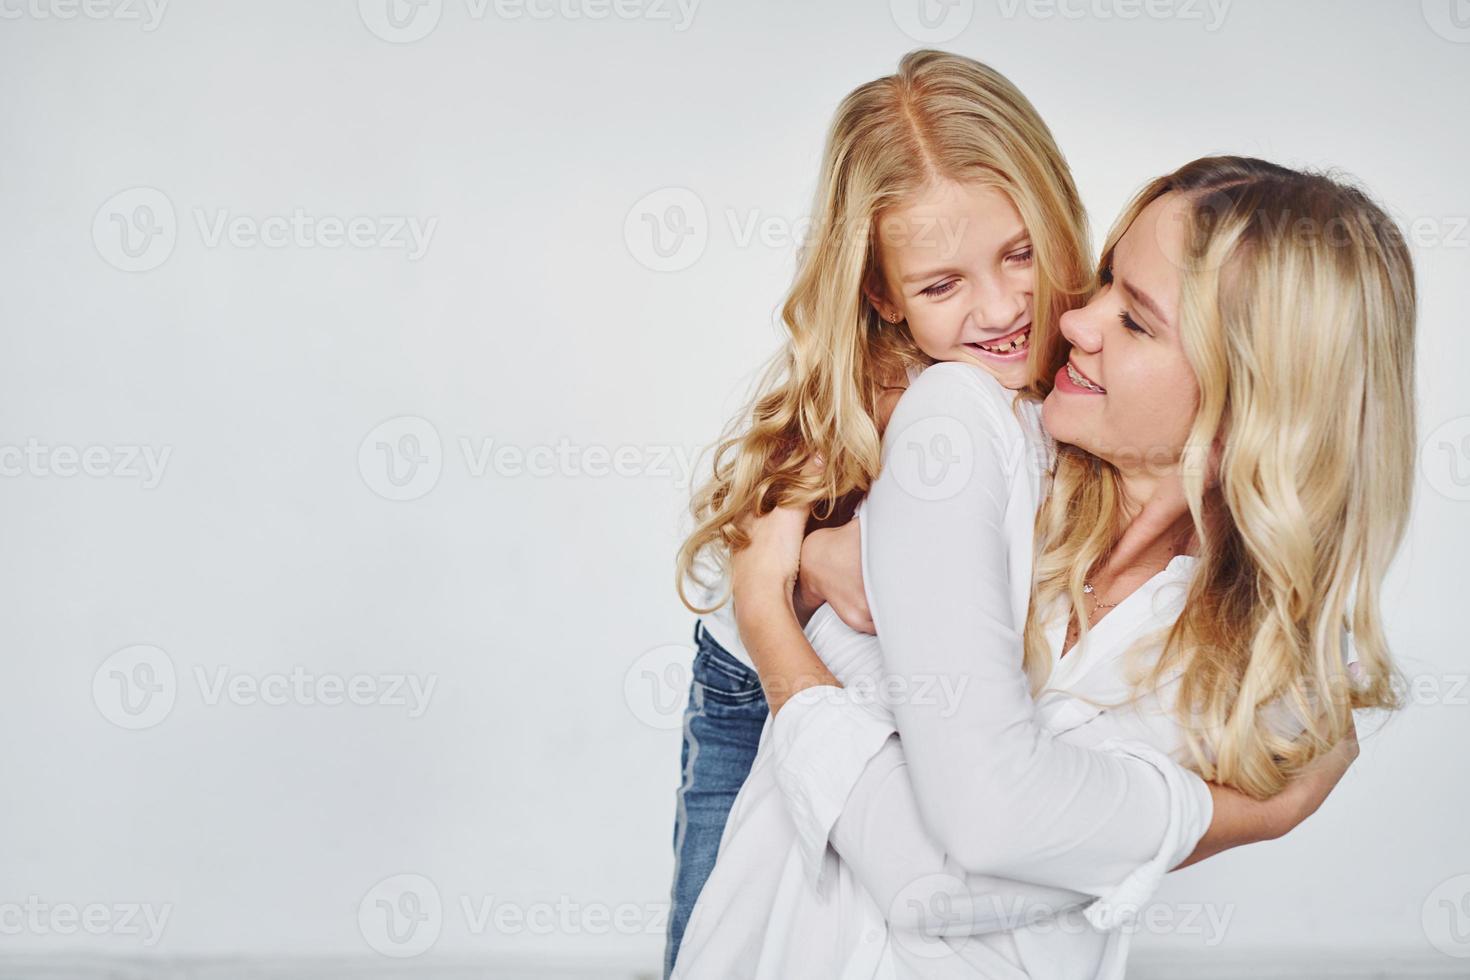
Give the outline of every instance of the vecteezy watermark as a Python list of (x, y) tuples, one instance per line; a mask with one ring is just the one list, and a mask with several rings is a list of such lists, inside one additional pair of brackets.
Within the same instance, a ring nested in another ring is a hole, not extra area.
[[(418, 261), (427, 253), (439, 221), (438, 217), (400, 214), (352, 215), (317, 214), (298, 206), (284, 213), (261, 215), (238, 213), (226, 208), (193, 207), (190, 213), (201, 245), (206, 248), (328, 250), (349, 249), (367, 251), (402, 252), (409, 261)], [(173, 253), (179, 234), (179, 223), (171, 198), (155, 187), (134, 187), (116, 193), (101, 205), (93, 217), (92, 238), (99, 255), (112, 266), (126, 272), (145, 272), (161, 266)]]
[(1225, 23), (1233, 0), (996, 0), (1002, 17), (1009, 20), (1022, 16), (1045, 20), (1058, 17), (1069, 20), (1093, 19), (1130, 21), (1140, 19), (1202, 22), (1205, 32), (1213, 33)]
[(1421, 911), (1421, 923), (1426, 937), (1435, 948), (1446, 955), (1457, 958), (1470, 958), (1470, 874), (1460, 874), (1444, 881), (1434, 888), (1424, 901)]
[(431, 948), (438, 939), (443, 927), (443, 909), (440, 894), (434, 883), (423, 875), (404, 873), (388, 877), (374, 884), (360, 901), (358, 911), (359, 930), (367, 944), (378, 953), (390, 957), (405, 958), (419, 955)]
[(1425, 21), (1433, 32), (1444, 39), (1456, 43), (1470, 43), (1470, 0), (1421, 0), (1421, 10)]
[[(691, 26), (700, 0), (464, 0), (464, 14), (469, 21), (479, 22), (491, 17), (503, 21), (601, 21), (610, 19), (662, 23), (672, 23), (674, 32), (684, 32)], [(414, 43), (426, 37), (439, 26), (443, 12), (443, 0), (358, 0), (359, 16), (369, 31), (380, 39), (396, 44)]]
[(143, 947), (152, 947), (160, 941), (174, 907), (171, 902), (156, 906), (150, 903), (46, 902), (31, 894), (22, 902), (0, 901), (0, 935), (43, 937), (56, 936), (69, 937), (84, 933), (95, 936), (137, 937)]
[(828, 674), (768, 679), (756, 682), (713, 659), (696, 668), (699, 653), (686, 644), (667, 644), (652, 648), (635, 658), (624, 673), (623, 694), (630, 712), (642, 723), (657, 730), (673, 730), (682, 727), (685, 705), (692, 702), (696, 711), (709, 702), (730, 704), (748, 703), (762, 696), (815, 703), (880, 704), (891, 711), (898, 704), (937, 708), (939, 717), (948, 718), (956, 712), (972, 678), (968, 675), (932, 674), (906, 674), (884, 671), (874, 638), (870, 657), (863, 659), (860, 653), (846, 658), (838, 677), (841, 687), (834, 687)]
[(957, 419), (947, 416), (927, 416), (908, 424), (893, 437), (889, 458), (894, 482), (911, 496), (923, 501), (938, 501), (954, 497), (968, 485), (975, 466), (975, 447), (968, 428)]
[[(334, 708), (344, 706), (405, 708), (409, 719), (418, 719), (427, 711), (438, 682), (437, 674), (373, 673), (340, 674), (329, 672), (312, 672), (299, 665), (283, 672), (246, 673), (221, 665), (195, 665), (185, 677), (191, 679), (204, 706), (271, 707), (289, 706)], [(171, 657), (159, 647), (144, 644), (127, 647), (108, 656), (92, 675), (93, 702), (104, 718), (123, 729), (138, 730), (154, 727), (170, 715), (179, 697), (180, 677)]]
[(409, 719), (421, 718), (428, 708), (438, 681), (437, 674), (359, 673), (348, 675), (310, 672), (298, 665), (287, 672), (271, 672), (255, 675), (231, 671), (227, 666), (216, 666), (212, 671), (196, 664), (192, 673), (205, 705), (214, 706), (224, 703), (240, 706), (264, 705), (273, 707), (286, 705), (336, 707), (345, 705), (364, 706), (405, 707)]
[(153, 187), (135, 187), (118, 192), (103, 203), (94, 215), (91, 236), (100, 256), (112, 266), (126, 272), (145, 272), (162, 265), (173, 252), (177, 238), (177, 222), (173, 205), (165, 193)]
[(1421, 444), (1419, 458), (1420, 467), (1425, 479), (1436, 492), (1448, 499), (1456, 501), (1470, 501), (1470, 416), (1460, 416), (1444, 422), (1429, 433)]
[(930, 44), (947, 42), (957, 37), (967, 29), (974, 16), (974, 0), (890, 0), (890, 13), (895, 25), (909, 37), (919, 42)]
[(437, 216), (387, 215), (342, 217), (334, 215), (314, 215), (297, 206), (290, 213), (263, 217), (232, 213), (225, 208), (210, 212), (200, 207), (192, 210), (203, 244), (209, 248), (217, 248), (224, 244), (243, 249), (260, 246), (267, 248), (330, 249), (349, 248), (365, 250), (403, 251), (408, 261), (417, 261), (426, 254), (439, 220)]
[(423, 874), (403, 873), (390, 876), (371, 886), (357, 907), (359, 929), (368, 946), (382, 955), (398, 958), (414, 957), (430, 949), (450, 923), (472, 936), (561, 935), (662, 935), (667, 927), (669, 908), (668, 903), (612, 903), (580, 900), (563, 894), (550, 901), (517, 902), (491, 895), (460, 894), (446, 905), (436, 884)]
[(118, 650), (103, 661), (94, 673), (92, 687), (94, 704), (107, 720), (125, 729), (138, 730), (149, 728), (164, 720), (172, 710), (177, 696), (178, 682), (173, 662), (166, 652), (156, 646), (140, 644)]
[(157, 30), (170, 0), (0, 0), (0, 20), (53, 20), (68, 21), (80, 18), (96, 21), (138, 22), (145, 33)]
[(396, 501), (414, 500), (426, 495), (437, 485), (443, 466), (442, 442), (435, 426), (427, 420), (416, 416), (401, 416), (382, 422), (368, 433), (360, 444), (358, 454), (359, 472), (368, 488), (385, 499)]
[[(1393, 689), (1405, 706), (1437, 706), (1465, 707), (1470, 706), (1470, 674), (1440, 674), (1424, 673), (1411, 676), (1401, 675), (1394, 680)], [(1343, 691), (1338, 694), (1346, 702), (1351, 692)]]
[(0, 477), (69, 478), (79, 475), (96, 478), (140, 479), (141, 489), (152, 490), (160, 484), (172, 452), (173, 446), (123, 445), (99, 445), (78, 446), (68, 444), (50, 445), (30, 437), (24, 445), (0, 444)]
[(390, 43), (403, 44), (415, 42), (429, 35), (437, 26), (442, 15), (443, 0), (358, 0), (359, 15), (363, 23), (372, 34)]
[[(696, 654), (693, 648), (685, 644), (666, 644), (645, 651), (630, 664), (624, 675), (624, 699), (631, 713), (642, 723), (658, 730), (672, 730), (681, 728), (684, 708), (690, 691), (692, 676), (692, 660)], [(743, 682), (730, 675), (731, 687)], [(748, 699), (753, 699), (754, 694), (741, 694)]]
[(629, 251), (638, 262), (654, 272), (673, 272), (689, 268), (703, 255), (709, 239), (709, 220), (703, 201), (690, 189), (679, 187), (655, 190), (639, 199), (629, 210), (624, 221), (624, 238)]
[[(580, 444), (564, 437), (554, 443), (520, 444), (461, 434), (454, 441), (467, 476), (477, 479), (560, 478), (576, 479), (645, 478), (671, 481), (678, 490), (688, 489), (693, 479), (700, 448), (669, 444)], [(444, 469), (445, 457), (443, 442), (435, 425), (420, 416), (399, 416), (376, 425), (358, 446), (358, 470), (367, 488), (387, 500), (400, 501), (420, 499), (435, 488)]]
[[(803, 686), (804, 681), (789, 682), (792, 690), (791, 699), (811, 703), (842, 703), (865, 704), (880, 703), (890, 710), (899, 704), (938, 708), (938, 717), (949, 718), (955, 713), (972, 678), (968, 673), (957, 677), (951, 674), (902, 674), (881, 670), (875, 666), (867, 671), (843, 670), (842, 687), (833, 687), (830, 682)], [(782, 682), (768, 682), (768, 690), (773, 694), (781, 690)]]
[[(985, 890), (972, 892), (967, 882), (947, 873), (931, 873), (915, 878), (895, 895), (885, 915), (893, 941), (915, 957), (937, 959), (953, 955), (975, 935), (1022, 928), (1038, 934), (1080, 935), (1096, 931), (1084, 914), (1088, 901), (1065, 905), (1027, 893), (1027, 887), (1018, 884), (998, 892), (992, 880)], [(1120, 932), (1197, 936), (1210, 948), (1224, 941), (1235, 912), (1234, 904), (1152, 902), (1145, 905), (1119, 906)]]
[[(623, 231), (625, 244), (631, 256), (644, 267), (657, 272), (675, 272), (690, 268), (704, 255), (713, 230), (705, 203), (694, 191), (682, 186), (655, 190), (636, 201), (625, 216)], [(730, 244), (737, 249), (756, 247), (784, 251), (799, 250), (815, 237), (833, 240), (869, 240), (875, 230), (865, 218), (819, 225), (808, 215), (794, 217), (768, 213), (759, 208), (726, 207), (721, 213), (722, 221), (712, 226), (725, 228)], [(921, 247), (931, 250), (935, 261), (943, 261), (960, 253), (968, 219), (927, 218), (911, 219), (889, 214), (875, 227), (884, 244), (896, 247)]]
[(1422, 249), (1470, 249), (1470, 216), (1427, 216), (1419, 215), (1403, 221), (1407, 239), (1413, 245)]

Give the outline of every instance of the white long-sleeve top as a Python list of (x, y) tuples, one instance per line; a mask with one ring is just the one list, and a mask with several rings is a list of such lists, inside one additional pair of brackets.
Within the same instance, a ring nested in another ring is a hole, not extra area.
[[(1020, 639), (1030, 581), (1032, 528), (1046, 452), (1033, 405), (1013, 412), (1011, 393), (973, 366), (943, 363), (925, 370), (900, 401), (885, 437), (883, 470), (861, 512), (865, 583), (881, 640), (848, 629), (825, 607), (809, 623), (806, 635), (845, 688), (813, 687), (793, 698), (765, 731), (755, 765), (730, 814), (717, 863), (689, 921), (674, 974), (679, 977), (1121, 977), (1129, 936), (1119, 928), (1201, 838), (1213, 814), (1208, 789), (1176, 761), (1181, 744), (1169, 697), (1172, 681), (1129, 703), (1128, 650), (1147, 658), (1178, 611), (1194, 560), (1181, 557), (1102, 619), (1081, 647), (1060, 658), (1064, 621), (1050, 632), (1056, 666), (1047, 691), (1033, 702), (1022, 673)], [(874, 699), (873, 680), (898, 697)]]
[[(725, 601), (711, 612), (700, 617), (703, 627), (724, 649), (754, 671), (756, 666), (739, 635), (733, 601)], [(711, 582), (710, 588), (693, 588), (692, 597), (702, 606), (708, 606), (729, 592), (728, 568), (719, 568), (707, 555), (701, 555), (697, 567), (703, 579)], [(919, 375), (920, 369), (913, 366), (906, 368), (906, 378), (909, 384)]]

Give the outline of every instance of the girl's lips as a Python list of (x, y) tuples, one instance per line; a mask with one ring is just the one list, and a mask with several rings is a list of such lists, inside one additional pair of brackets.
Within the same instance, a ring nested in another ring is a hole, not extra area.
[[(1029, 335), (1032, 325), (1028, 324), (1004, 336), (985, 341), (984, 348), (979, 342), (967, 342), (963, 345), (978, 356), (1004, 362), (1011, 362), (1025, 359), (1029, 352)], [(1001, 352), (985, 348), (1002, 346), (1023, 337), (1026, 339), (1013, 351)]]
[(965, 343), (966, 348), (977, 356), (1003, 362), (1013, 362), (1025, 359), (1029, 352), (1029, 346), (1022, 347), (1013, 352), (1002, 354), (987, 350), (974, 343)]

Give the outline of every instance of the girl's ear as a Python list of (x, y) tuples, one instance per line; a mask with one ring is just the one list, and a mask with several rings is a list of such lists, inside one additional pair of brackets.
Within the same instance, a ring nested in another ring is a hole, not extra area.
[(873, 282), (867, 281), (863, 288), (864, 297), (885, 323), (891, 324), (902, 318), (902, 312), (895, 306), (884, 299), (881, 289)]

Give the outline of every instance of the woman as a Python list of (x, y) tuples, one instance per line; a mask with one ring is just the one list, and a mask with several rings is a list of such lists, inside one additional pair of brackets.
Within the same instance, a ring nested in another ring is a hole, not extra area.
[[(746, 544), (745, 522), (775, 498), (799, 492), (818, 519), (808, 545), (814, 551), (855, 554), (857, 526), (848, 518), (878, 472), (880, 431), (900, 392), (922, 367), (942, 360), (974, 364), (1039, 400), (1062, 361), (1056, 318), (1083, 300), (1090, 283), (1085, 216), (1065, 162), (1036, 110), (1009, 81), (991, 69), (963, 56), (923, 50), (905, 55), (896, 74), (860, 86), (839, 105), (827, 138), (809, 239), (782, 316), (790, 337), (737, 431), (718, 446), (712, 479), (694, 498), (695, 528), (678, 555), (679, 592), (689, 577), (704, 587), (690, 609), (707, 615), (694, 627), (697, 650), (685, 719), (674, 841), (676, 860), (665, 970), (671, 969), (686, 919), (712, 866), (728, 811), (752, 764), (767, 715), (762, 663), (741, 645), (721, 566), (729, 552)], [(861, 627), (862, 592), (809, 579), (810, 610), (827, 601)], [(986, 182), (934, 182), (936, 174), (987, 174)], [(820, 478), (805, 473), (817, 458), (826, 461)]]
[[(1360, 192), (1329, 179), (1237, 157), (1200, 160), (1150, 184), (1118, 223), (1101, 261), (1102, 290), (1061, 322), (1073, 350), (1044, 406), (1044, 423), (1060, 446), (1050, 493), (1036, 518), (1035, 588), (1028, 617), (1016, 584), (1033, 580), (1022, 516), (1038, 500), (1039, 481), (1005, 461), (1027, 437), (989, 379), (945, 364), (925, 372), (901, 401), (864, 516), (864, 570), (886, 670), (902, 678), (969, 677), (968, 694), (951, 706), (915, 698), (878, 706), (819, 685), (777, 710), (765, 769), (784, 793), (799, 842), (783, 860), (764, 864), (745, 827), (773, 827), (756, 773), (738, 801), (712, 878), (693, 916), (676, 976), (813, 975), (1122, 976), (1127, 935), (1117, 930), (1168, 869), (1239, 842), (1231, 794), (1261, 798), (1267, 835), (1279, 789), (1296, 796), (1303, 772), (1351, 759), (1354, 709), (1393, 706), (1392, 671), (1379, 624), (1377, 589), (1405, 525), (1412, 469), (1414, 292), (1409, 255), (1393, 223)], [(821, 673), (789, 599), (800, 551), (800, 507), (764, 516), (732, 566), (737, 608), (746, 645), (790, 673), (783, 684), (797, 691)], [(951, 424), (950, 462), (973, 471), (956, 491), (932, 494), (905, 434), (938, 418)], [(825, 616), (811, 625), (821, 650), (850, 679), (873, 669), (856, 649), (875, 645)], [(1057, 918), (1086, 906), (1086, 928), (1056, 929)], [(1356, 637), (1356, 671), (1344, 655), (1344, 626)], [(760, 898), (761, 910), (733, 898), (731, 883)]]

